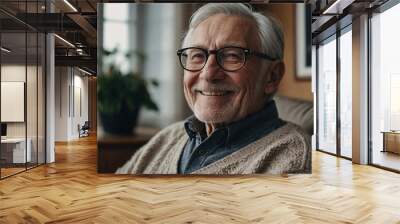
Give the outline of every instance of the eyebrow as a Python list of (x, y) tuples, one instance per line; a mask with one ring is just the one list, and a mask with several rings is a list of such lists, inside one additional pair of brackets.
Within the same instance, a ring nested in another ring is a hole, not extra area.
[[(223, 48), (226, 47), (233, 47), (248, 48), (244, 46), (243, 45), (236, 42), (227, 42), (225, 43), (218, 48), (217, 49)], [(194, 44), (196, 45), (186, 46), (187, 47), (195, 47), (199, 48), (208, 49), (208, 48), (204, 46), (206, 45), (198, 44)]]
[(248, 47), (244, 46), (243, 45), (236, 42), (228, 42), (224, 43), (221, 47), (221, 48), (226, 47), (237, 47), (246, 48)]
[(193, 47), (205, 49), (209, 49), (203, 45), (199, 44), (195, 44), (197, 45), (189, 45), (185, 47)]

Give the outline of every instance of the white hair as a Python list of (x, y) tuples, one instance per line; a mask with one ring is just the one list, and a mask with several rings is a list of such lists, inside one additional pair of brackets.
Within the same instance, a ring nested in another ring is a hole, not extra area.
[(272, 57), (278, 60), (283, 60), (284, 42), (284, 37), (283, 32), (281, 26), (278, 21), (273, 18), (254, 11), (253, 10), (250, 5), (241, 3), (210, 3), (203, 6), (196, 11), (192, 16), (190, 20), (189, 29), (186, 34), (183, 40), (183, 46), (187, 46), (190, 37), (194, 29), (202, 22), (208, 18), (214, 15), (222, 13), (222, 14), (240, 16), (248, 18), (254, 21), (256, 25), (258, 36), (260, 43), (261, 52), (267, 54)]

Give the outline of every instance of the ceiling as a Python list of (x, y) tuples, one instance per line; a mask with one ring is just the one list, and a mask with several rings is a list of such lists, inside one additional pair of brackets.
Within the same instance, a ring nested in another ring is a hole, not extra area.
[(387, 2), (389, 0), (312, 0), (308, 1), (312, 6), (312, 33), (313, 43), (316, 44), (334, 34), (338, 30), (342, 29), (352, 23), (353, 18), (365, 13), (372, 12)]
[[(96, 6), (99, 1), (93, 0), (49, 0), (46, 8), (46, 1), (42, 0), (0, 0), (0, 24), (2, 32), (2, 46), (12, 50), (1, 60), (15, 61), (22, 60), (26, 57), (29, 60), (37, 55), (37, 51), (43, 48), (43, 44), (37, 44), (36, 37), (37, 33), (50, 32), (57, 34), (55, 42), (56, 66), (60, 65), (79, 66), (96, 74), (97, 60), (97, 15)], [(2, 51), (2, 55), (6, 54)]]

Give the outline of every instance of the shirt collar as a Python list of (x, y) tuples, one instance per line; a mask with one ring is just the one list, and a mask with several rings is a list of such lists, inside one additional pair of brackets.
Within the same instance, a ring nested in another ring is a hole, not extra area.
[(259, 133), (264, 132), (268, 129), (275, 129), (274, 125), (279, 118), (277, 108), (274, 100), (269, 100), (264, 106), (261, 110), (255, 113), (251, 114), (243, 119), (232, 123), (227, 126), (228, 132), (226, 143), (227, 144), (233, 145), (237, 143), (243, 142), (245, 140), (242, 138), (251, 138)]
[(197, 119), (194, 115), (193, 115), (186, 119), (185, 123), (184, 121), (184, 126), (187, 133), (190, 138), (196, 138), (197, 135), (200, 135), (202, 139), (205, 139), (207, 137), (205, 124)]
[[(261, 129), (265, 129), (266, 128), (279, 118), (277, 109), (274, 100), (269, 100), (261, 110), (246, 117), (238, 121), (229, 124), (223, 127), (219, 127), (216, 131), (221, 130), (227, 130), (226, 144), (230, 144), (234, 143), (236, 139), (240, 139), (243, 135), (245, 130), (251, 131), (251, 133), (255, 132)], [(191, 117), (187, 118), (184, 124), (185, 129), (190, 138), (195, 138), (199, 135), (203, 141), (207, 136), (205, 124), (197, 119), (193, 114)], [(250, 135), (244, 134), (247, 136), (252, 136)]]

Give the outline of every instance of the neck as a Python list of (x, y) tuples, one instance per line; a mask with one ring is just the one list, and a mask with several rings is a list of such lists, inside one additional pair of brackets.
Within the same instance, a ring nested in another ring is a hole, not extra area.
[(216, 128), (220, 127), (224, 124), (220, 123), (205, 123), (207, 136), (209, 136), (214, 132)]

